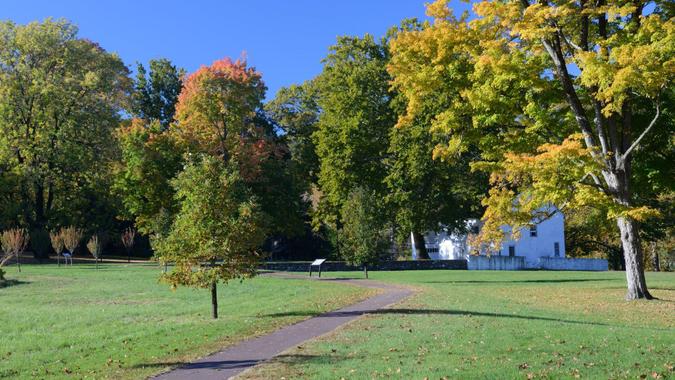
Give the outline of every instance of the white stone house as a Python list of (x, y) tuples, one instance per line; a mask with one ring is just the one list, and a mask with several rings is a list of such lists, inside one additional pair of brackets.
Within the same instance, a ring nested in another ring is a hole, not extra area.
[[(507, 256), (524, 256), (526, 267), (538, 267), (540, 257), (565, 258), (564, 215), (560, 212), (555, 212), (551, 217), (521, 231), (520, 239), (516, 240), (508, 238), (502, 243), (499, 252), (493, 252), (492, 255)], [(466, 259), (470, 251), (467, 241), (467, 233), (458, 233), (442, 229), (438, 232), (428, 232), (425, 236), (425, 246), (431, 259), (436, 260), (451, 260)], [(466, 230), (472, 233), (479, 232), (480, 224), (478, 220), (473, 219), (466, 221)], [(413, 253), (413, 259), (417, 260), (417, 254), (412, 236), (411, 241)], [(502, 226), (507, 237), (511, 235), (509, 226)]]

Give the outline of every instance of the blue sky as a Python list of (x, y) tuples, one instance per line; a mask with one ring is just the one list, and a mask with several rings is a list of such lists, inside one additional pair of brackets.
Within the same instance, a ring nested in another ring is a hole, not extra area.
[[(238, 57), (244, 50), (250, 64), (260, 70), (269, 89), (268, 99), (272, 98), (280, 87), (310, 79), (320, 72), (322, 59), (338, 35), (362, 35), (366, 33), (381, 36), (391, 26), (408, 17), (424, 18), (424, 0), (220, 0), (195, 0), (189, 1), (161, 0), (3, 0), (0, 9), (0, 19), (24, 23), (49, 17), (66, 18), (80, 27), (80, 36), (96, 41), (108, 51), (117, 52), (127, 65), (135, 67), (135, 61), (147, 62), (151, 58), (165, 57), (190, 71), (225, 56)], [(453, 0), (453, 6), (458, 13), (467, 8), (468, 4)]]

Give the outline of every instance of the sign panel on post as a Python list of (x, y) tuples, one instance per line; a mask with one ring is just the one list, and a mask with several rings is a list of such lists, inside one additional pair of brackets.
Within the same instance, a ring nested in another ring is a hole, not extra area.
[(319, 266), (327, 260), (325, 259), (317, 259), (310, 265), (315, 266)]
[(321, 265), (327, 260), (325, 259), (316, 259), (310, 264), (309, 269), (309, 275), (311, 278), (312, 272), (312, 267), (317, 266), (319, 267), (318, 276), (321, 277)]

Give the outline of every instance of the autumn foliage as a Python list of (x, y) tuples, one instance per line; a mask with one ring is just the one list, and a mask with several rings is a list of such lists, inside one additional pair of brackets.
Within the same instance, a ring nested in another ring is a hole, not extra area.
[(187, 145), (189, 149), (228, 157), (237, 148), (240, 139), (254, 132), (252, 123), (256, 110), (260, 108), (264, 97), (265, 87), (260, 74), (254, 68), (248, 67), (246, 61), (242, 59), (234, 61), (228, 58), (215, 61), (211, 66), (203, 66), (184, 80), (184, 85), (176, 107), (176, 117), (178, 124), (173, 130), (178, 140)]

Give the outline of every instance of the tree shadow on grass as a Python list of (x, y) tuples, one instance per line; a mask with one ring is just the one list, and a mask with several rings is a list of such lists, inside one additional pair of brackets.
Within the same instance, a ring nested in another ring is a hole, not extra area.
[(359, 316), (367, 314), (376, 315), (443, 315), (458, 316), (481, 317), (490, 317), (553, 322), (599, 326), (614, 326), (614, 325), (598, 322), (570, 320), (559, 318), (498, 313), (458, 310), (432, 309), (390, 308), (392, 309), (365, 310), (345, 311), (337, 311), (325, 313), (320, 313), (309, 311), (298, 311), (267, 314), (264, 316), (271, 317), (308, 316), (320, 318), (327, 317), (348, 317)]
[(12, 279), (6, 279), (4, 280), (0, 280), (0, 289), (19, 285), (28, 284), (31, 282), (27, 281), (24, 281)]
[(434, 281), (422, 281), (422, 283), (437, 284), (514, 284), (545, 283), (549, 283), (553, 284), (558, 283), (590, 282), (605, 281), (617, 281), (617, 279), (601, 278), (583, 278), (579, 279), (547, 279), (525, 280), (456, 280)]

